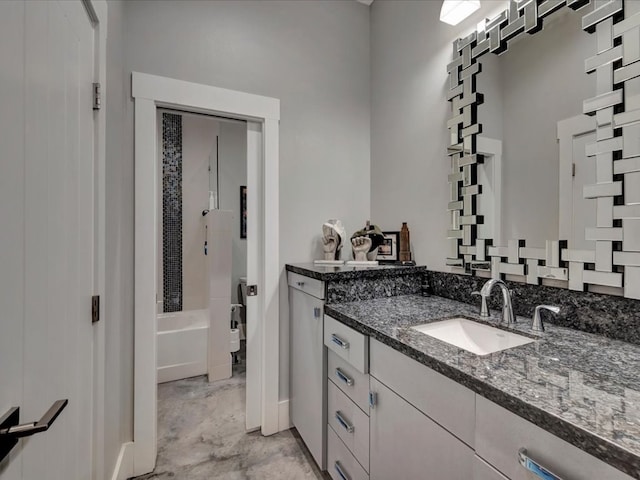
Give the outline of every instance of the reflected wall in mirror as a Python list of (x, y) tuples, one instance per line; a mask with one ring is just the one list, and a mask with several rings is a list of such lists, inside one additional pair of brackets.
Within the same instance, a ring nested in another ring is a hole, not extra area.
[(613, 0), (607, 2), (511, 0), (507, 10), (480, 25), (477, 31), (454, 43), (454, 59), (448, 66), (449, 78), (448, 100), (452, 103), (452, 116), (447, 125), (450, 130), (449, 154), (451, 165), (450, 181), (451, 246), (447, 261), (454, 271), (469, 273), (486, 268), (493, 277), (505, 276), (535, 284), (547, 282), (583, 291), (591, 285), (609, 288), (608, 292), (640, 299), (640, 204), (630, 192), (640, 187), (640, 102), (635, 100), (640, 97), (640, 2)]
[[(497, 188), (502, 188), (500, 209), (501, 231), (487, 231), (479, 225), (477, 235), (481, 238), (493, 238), (498, 245), (511, 238), (526, 239), (531, 246), (544, 246), (546, 240), (559, 238), (559, 151), (557, 129), (558, 121), (582, 115), (582, 103), (585, 98), (594, 97), (596, 90), (595, 77), (584, 73), (584, 61), (595, 49), (595, 38), (581, 29), (582, 12), (563, 9), (545, 19), (544, 30), (535, 35), (520, 37), (509, 45), (508, 51), (499, 56), (485, 55), (479, 59), (482, 72), (477, 77), (477, 89), (484, 94), (484, 103), (478, 106), (478, 120), (482, 127), (482, 134), (477, 137), (502, 141), (502, 185), (497, 186), (486, 183), (479, 171), (478, 182), (484, 191), (478, 198), (479, 203)], [(485, 160), (478, 170), (483, 170), (493, 162)], [(487, 214), (479, 206), (479, 212), (488, 221)], [(571, 189), (571, 185), (563, 185), (564, 189)]]

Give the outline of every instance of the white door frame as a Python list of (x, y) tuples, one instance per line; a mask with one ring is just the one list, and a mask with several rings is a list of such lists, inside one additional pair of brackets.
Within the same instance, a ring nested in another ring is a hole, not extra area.
[(135, 104), (135, 234), (134, 369), (134, 437), (133, 463), (134, 476), (150, 472), (155, 468), (157, 444), (156, 301), (157, 233), (157, 173), (158, 163), (157, 140), (157, 107), (164, 107), (243, 119), (262, 126), (262, 149), (263, 155), (261, 209), (264, 213), (263, 232), (257, 271), (261, 272), (260, 278), (248, 278), (248, 284), (257, 284), (259, 289), (258, 318), (262, 321), (252, 333), (258, 337), (246, 339), (261, 347), (259, 367), (260, 396), (247, 398), (247, 417), (259, 419), (262, 434), (269, 435), (278, 432), (279, 358), (279, 200), (278, 184), (279, 170), (279, 127), (280, 103), (277, 99), (142, 73), (132, 72), (132, 94)]
[[(94, 293), (105, 300), (106, 268), (106, 164), (106, 109), (102, 108), (94, 112), (94, 159), (95, 164), (94, 175), (95, 179), (94, 190)], [(94, 325), (93, 348), (94, 373), (93, 394), (93, 450), (92, 475), (94, 480), (101, 480), (105, 478), (105, 389), (106, 361), (105, 338), (105, 301), (101, 301), (99, 307), (99, 317), (101, 321)], [(102, 93), (106, 91), (106, 52), (108, 9), (107, 0), (81, 0), (95, 29), (95, 81), (101, 84)]]

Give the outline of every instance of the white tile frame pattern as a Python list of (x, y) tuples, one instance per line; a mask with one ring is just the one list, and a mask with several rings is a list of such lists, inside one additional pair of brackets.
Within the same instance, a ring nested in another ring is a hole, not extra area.
[[(451, 226), (447, 233), (451, 243), (446, 263), (459, 273), (473, 273), (477, 265), (490, 267), (492, 277), (499, 278), (505, 275), (519, 275), (529, 284), (539, 284), (543, 278), (565, 281), (571, 290), (586, 290), (589, 284), (619, 288), (627, 298), (640, 299), (640, 263), (639, 242), (640, 205), (636, 200), (640, 187), (640, 7), (621, 0), (511, 0), (508, 8), (467, 37), (455, 41), (453, 45), (453, 61), (448, 65), (449, 87), (447, 98), (452, 104), (452, 117), (447, 124), (450, 134), (449, 156), (451, 164), (449, 209), (451, 216)], [(595, 8), (583, 17), (582, 26), (585, 31), (596, 34), (597, 50), (595, 55), (585, 60), (585, 73), (597, 75), (597, 95), (583, 102), (583, 113), (595, 117), (597, 125), (597, 141), (586, 146), (586, 155), (596, 157), (597, 168), (596, 184), (584, 186), (584, 198), (597, 198), (596, 227), (585, 231), (585, 238), (596, 241), (595, 251), (573, 250), (566, 248), (566, 241), (548, 240), (543, 248), (528, 248), (524, 239), (510, 240), (507, 246), (492, 246), (492, 239), (477, 239), (475, 225), (484, 220), (476, 214), (476, 198), (482, 191), (476, 179), (476, 166), (483, 160), (476, 150), (477, 136), (483, 132), (477, 117), (477, 106), (483, 102), (482, 94), (475, 90), (476, 76), (482, 69), (477, 59), (485, 53), (499, 54), (507, 50), (507, 42), (519, 35), (534, 33), (541, 29), (544, 17), (565, 6), (577, 10), (592, 3)]]

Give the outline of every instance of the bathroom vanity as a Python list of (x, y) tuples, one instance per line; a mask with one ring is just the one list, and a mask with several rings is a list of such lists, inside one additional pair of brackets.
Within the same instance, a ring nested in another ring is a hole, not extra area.
[[(337, 322), (343, 326), (339, 336), (352, 340), (348, 344), (368, 343), (370, 461), (367, 466), (370, 479), (399, 478), (421, 478), (420, 472), (433, 471), (433, 478), (518, 479), (534, 478), (519, 463), (519, 451), (561, 479), (624, 479), (640, 477), (640, 412), (636, 405), (640, 388), (636, 374), (640, 366), (640, 350), (637, 346), (551, 325), (532, 343), (484, 356), (478, 356), (413, 330), (412, 326), (455, 316), (481, 321), (477, 307), (438, 297), (425, 297), (413, 295), (325, 306), (325, 346), (334, 351), (342, 348), (327, 341)], [(516, 332), (530, 336), (531, 319), (518, 318)], [(330, 422), (336, 412), (328, 408), (329, 428), (346, 431), (344, 426)], [(327, 466), (334, 479), (342, 479), (335, 473), (335, 461), (330, 457)], [(329, 368), (330, 382), (341, 382)], [(345, 413), (346, 424), (351, 425), (351, 419)], [(497, 315), (489, 321), (497, 323)]]
[(324, 468), (326, 460), (326, 349), (323, 345), (323, 315), (325, 302), (346, 302), (382, 296), (400, 295), (420, 292), (425, 268), (380, 266), (372, 268), (363, 268), (343, 266), (317, 266), (313, 264), (286, 265), (289, 289), (291, 354), (290, 367), (290, 420), (298, 430), (318, 465)]
[[(498, 323), (498, 315), (482, 320), (477, 306), (437, 296), (424, 296), (413, 293), (325, 303), (321, 334), (315, 338), (323, 343), (324, 405), (312, 416), (325, 422), (326, 468), (333, 479), (400, 479), (427, 478), (493, 480), (538, 478), (520, 463), (546, 470), (561, 479), (640, 479), (640, 346), (549, 324), (543, 333), (531, 332), (531, 318), (518, 317), (512, 331), (535, 341), (481, 357), (410, 328), (457, 316), (494, 325)], [(293, 392), (304, 385), (293, 386), (297, 358), (292, 358), (292, 413), (295, 405)], [(296, 318), (292, 316), (292, 333), (296, 326)]]

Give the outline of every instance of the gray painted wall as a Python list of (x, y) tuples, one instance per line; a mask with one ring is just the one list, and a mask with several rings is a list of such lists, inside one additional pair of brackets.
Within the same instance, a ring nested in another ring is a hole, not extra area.
[[(130, 1), (125, 2), (125, 72), (139, 71), (279, 98), (281, 102), (280, 149), (280, 263), (310, 261), (322, 254), (320, 240), (321, 225), (327, 218), (341, 218), (351, 233), (369, 217), (370, 184), (369, 179), (370, 125), (369, 8), (357, 2), (330, 0), (321, 2), (257, 1), (178, 2)], [(280, 398), (288, 399), (288, 292), (283, 268), (281, 278), (281, 368)], [(133, 172), (133, 122), (132, 103), (128, 102), (126, 108), (126, 139), (121, 168)], [(122, 219), (132, 219), (133, 202), (121, 202), (114, 207)], [(133, 223), (127, 223), (120, 232), (128, 250), (133, 246)], [(116, 189), (127, 189), (125, 198), (132, 198), (132, 175)], [(128, 263), (122, 273), (124, 285), (131, 285), (134, 279)], [(125, 324), (130, 328), (131, 316), (130, 312)]]
[[(481, 9), (454, 28), (439, 21), (440, 2), (378, 1), (371, 6), (372, 119), (371, 178), (372, 191), (371, 206), (373, 219), (387, 229), (406, 220), (410, 225), (415, 259), (435, 270), (449, 271), (444, 262), (447, 252), (446, 231), (451, 223), (447, 212), (449, 160), (446, 155), (447, 137), (446, 121), (451, 116), (450, 104), (446, 100), (447, 81), (446, 66), (452, 59), (452, 41), (470, 33), (483, 18), (489, 18), (506, 7), (507, 1), (483, 1)], [(502, 231), (505, 238), (538, 238), (538, 246), (543, 246), (542, 239), (557, 238), (558, 221), (557, 146), (555, 142), (555, 121), (580, 113), (583, 99), (595, 94), (594, 78), (583, 74), (584, 59), (593, 53), (594, 38), (577, 29), (570, 36), (558, 33), (569, 24), (578, 24), (585, 10), (578, 12), (556, 13), (544, 31), (518, 41), (501, 57), (486, 58), (478, 85), (488, 104), (480, 107), (478, 118), (487, 137), (508, 139), (503, 148), (503, 200)], [(545, 55), (545, 66), (536, 67), (534, 59)], [(544, 136), (551, 137), (544, 145), (530, 140)], [(539, 104), (540, 98), (546, 98), (549, 103)]]
[(445, 260), (447, 249), (446, 231), (449, 224), (447, 208), (449, 186), (447, 180), (450, 166), (446, 154), (448, 132), (445, 124), (450, 114), (450, 107), (446, 99), (447, 84), (446, 65), (452, 60), (452, 42), (457, 38), (471, 32), (479, 21), (505, 2), (489, 5), (485, 2), (480, 10), (455, 28), (438, 21), (442, 2), (404, 0), (384, 1), (377, 0), (371, 5), (371, 204), (372, 220), (385, 229), (396, 230), (401, 221), (407, 221), (410, 229), (414, 259), (420, 264), (425, 264), (433, 269), (446, 271)]
[(125, 114), (130, 110), (128, 83), (124, 68), (124, 6), (122, 1), (108, 1), (107, 82), (104, 100), (106, 113), (106, 279), (104, 304), (105, 308), (104, 326), (105, 330), (106, 383), (105, 390), (105, 450), (104, 477), (110, 479), (122, 443), (132, 440), (133, 424), (133, 225), (133, 176), (132, 145), (124, 142), (129, 134), (123, 121)]

